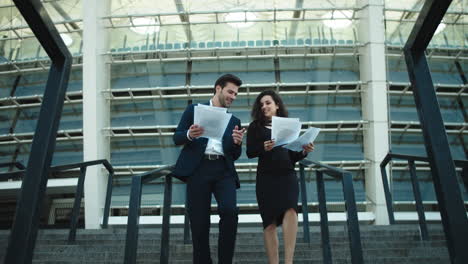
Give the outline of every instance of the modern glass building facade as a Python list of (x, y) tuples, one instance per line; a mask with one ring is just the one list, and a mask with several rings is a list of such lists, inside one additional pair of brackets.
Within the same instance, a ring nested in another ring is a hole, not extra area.
[[(239, 76), (244, 82), (230, 111), (247, 126), (251, 120), (250, 111), (256, 96), (265, 89), (274, 89), (283, 97), (291, 117), (301, 118), (303, 131), (311, 126), (322, 128), (310, 159), (346, 169), (353, 173), (359, 211), (372, 213), (376, 224), (385, 223), (383, 192), (378, 166), (387, 152), (426, 156), (422, 134), (403, 55), (402, 49), (423, 4), (421, 0), (262, 1), (167, 1), (131, 0), (113, 1), (75, 0), (53, 0), (43, 2), (74, 59), (52, 165), (57, 165), (107, 157), (117, 171), (113, 186), (112, 216), (125, 215), (129, 197), (129, 185), (132, 175), (175, 162), (181, 149), (172, 143), (172, 135), (187, 104), (207, 101), (213, 95), (213, 85), (218, 76), (228, 72)], [(11, 0), (0, 0), (0, 162), (27, 162), (50, 63), (48, 58)], [(454, 0), (427, 51), (430, 66), (454, 159), (468, 159), (468, 94), (466, 73), (468, 69), (468, 0)], [(48, 223), (60, 221), (61, 210), (70, 206), (78, 170), (51, 175), (49, 182)], [(84, 203), (87, 225), (91, 229), (102, 213), (106, 174), (100, 167), (88, 172)], [(256, 209), (255, 188), (256, 160), (248, 159), (244, 152), (235, 164), (242, 180), (237, 199), (242, 212), (251, 213)], [(393, 162), (390, 178), (397, 211), (414, 211), (409, 171), (405, 163)], [(142, 202), (144, 214), (157, 215), (162, 204), (163, 185), (157, 181), (145, 187)], [(429, 206), (437, 204), (428, 164), (416, 164), (424, 202)], [(327, 196), (331, 209), (342, 210), (341, 183), (329, 178), (326, 183)], [(12, 204), (21, 180), (0, 183), (5, 205)], [(307, 170), (308, 200), (313, 212), (316, 202), (315, 173)], [(174, 189), (174, 208), (183, 208), (186, 187), (178, 182)], [(460, 177), (460, 188), (467, 202), (468, 193)]]

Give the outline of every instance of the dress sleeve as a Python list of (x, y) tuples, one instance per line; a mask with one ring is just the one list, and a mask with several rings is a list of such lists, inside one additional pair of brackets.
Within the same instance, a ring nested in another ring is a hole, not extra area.
[(307, 158), (307, 153), (305, 156), (302, 151), (300, 151), (298, 152), (289, 150), (290, 159), (291, 159), (293, 163), (297, 162), (305, 158), (306, 156)]
[(265, 153), (265, 151), (263, 147), (263, 142), (262, 138), (258, 137), (258, 130), (260, 129), (256, 123), (253, 122), (249, 125), (247, 133), (247, 145), (246, 150), (248, 158), (252, 158), (259, 157)]

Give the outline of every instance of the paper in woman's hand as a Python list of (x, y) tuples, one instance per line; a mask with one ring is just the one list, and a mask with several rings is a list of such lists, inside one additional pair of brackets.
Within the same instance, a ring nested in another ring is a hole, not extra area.
[(271, 138), (275, 140), (275, 145), (278, 146), (282, 145), (287, 144), (295, 140), (300, 134), (301, 124), (298, 118), (290, 118), (272, 116), (272, 125)]
[(221, 141), (224, 133), (226, 129), (232, 114), (226, 113), (226, 109), (223, 110), (222, 108), (203, 105), (198, 105), (194, 107), (194, 123), (202, 127), (204, 131), (201, 137), (212, 138)]
[(304, 134), (292, 142), (282, 147), (289, 149), (293, 151), (302, 151), (302, 146), (310, 143), (313, 142), (319, 133), (320, 132), (320, 128), (310, 127)]

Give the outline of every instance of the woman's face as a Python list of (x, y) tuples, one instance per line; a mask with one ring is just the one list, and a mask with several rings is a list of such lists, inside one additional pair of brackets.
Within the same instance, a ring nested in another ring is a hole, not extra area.
[(277, 114), (277, 110), (280, 108), (278, 106), (270, 95), (266, 95), (261, 98), (260, 103), (261, 108), (262, 112), (267, 119), (270, 119)]

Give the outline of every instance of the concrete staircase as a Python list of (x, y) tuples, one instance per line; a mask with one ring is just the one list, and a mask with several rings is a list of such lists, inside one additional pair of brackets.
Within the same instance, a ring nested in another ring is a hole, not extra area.
[[(430, 224), (429, 228), (430, 240), (422, 242), (419, 238), (418, 225), (371, 226), (367, 225), (361, 225), (361, 238), (365, 263), (419, 263), (431, 264), (440, 263), (450, 263), (441, 224)], [(39, 231), (35, 250), (33, 263), (42, 264), (49, 263), (123, 263), (126, 229), (113, 227), (107, 230), (78, 230), (76, 244), (68, 245), (67, 240), (68, 230), (48, 229)], [(263, 238), (260, 225), (255, 227), (240, 227), (238, 232), (235, 259), (235, 263), (255, 264), (267, 263), (263, 245)], [(160, 235), (160, 228), (141, 228), (138, 247), (138, 263), (159, 263)], [(298, 235), (298, 243), (296, 248), (295, 263), (323, 263), (319, 227), (311, 225), (311, 245), (302, 243), (302, 231)], [(341, 226), (330, 226), (330, 238), (332, 251), (333, 263), (351, 263), (350, 253), (346, 228)], [(169, 263), (192, 263), (191, 258), (192, 246), (183, 244), (183, 229), (174, 227), (171, 231)], [(8, 240), (9, 230), (0, 230), (0, 259), (3, 263)], [(217, 264), (217, 228), (213, 227), (211, 233), (211, 246), (213, 259)], [(282, 234), (279, 234), (280, 242), (282, 247)], [(281, 249), (280, 258), (283, 256)]]

